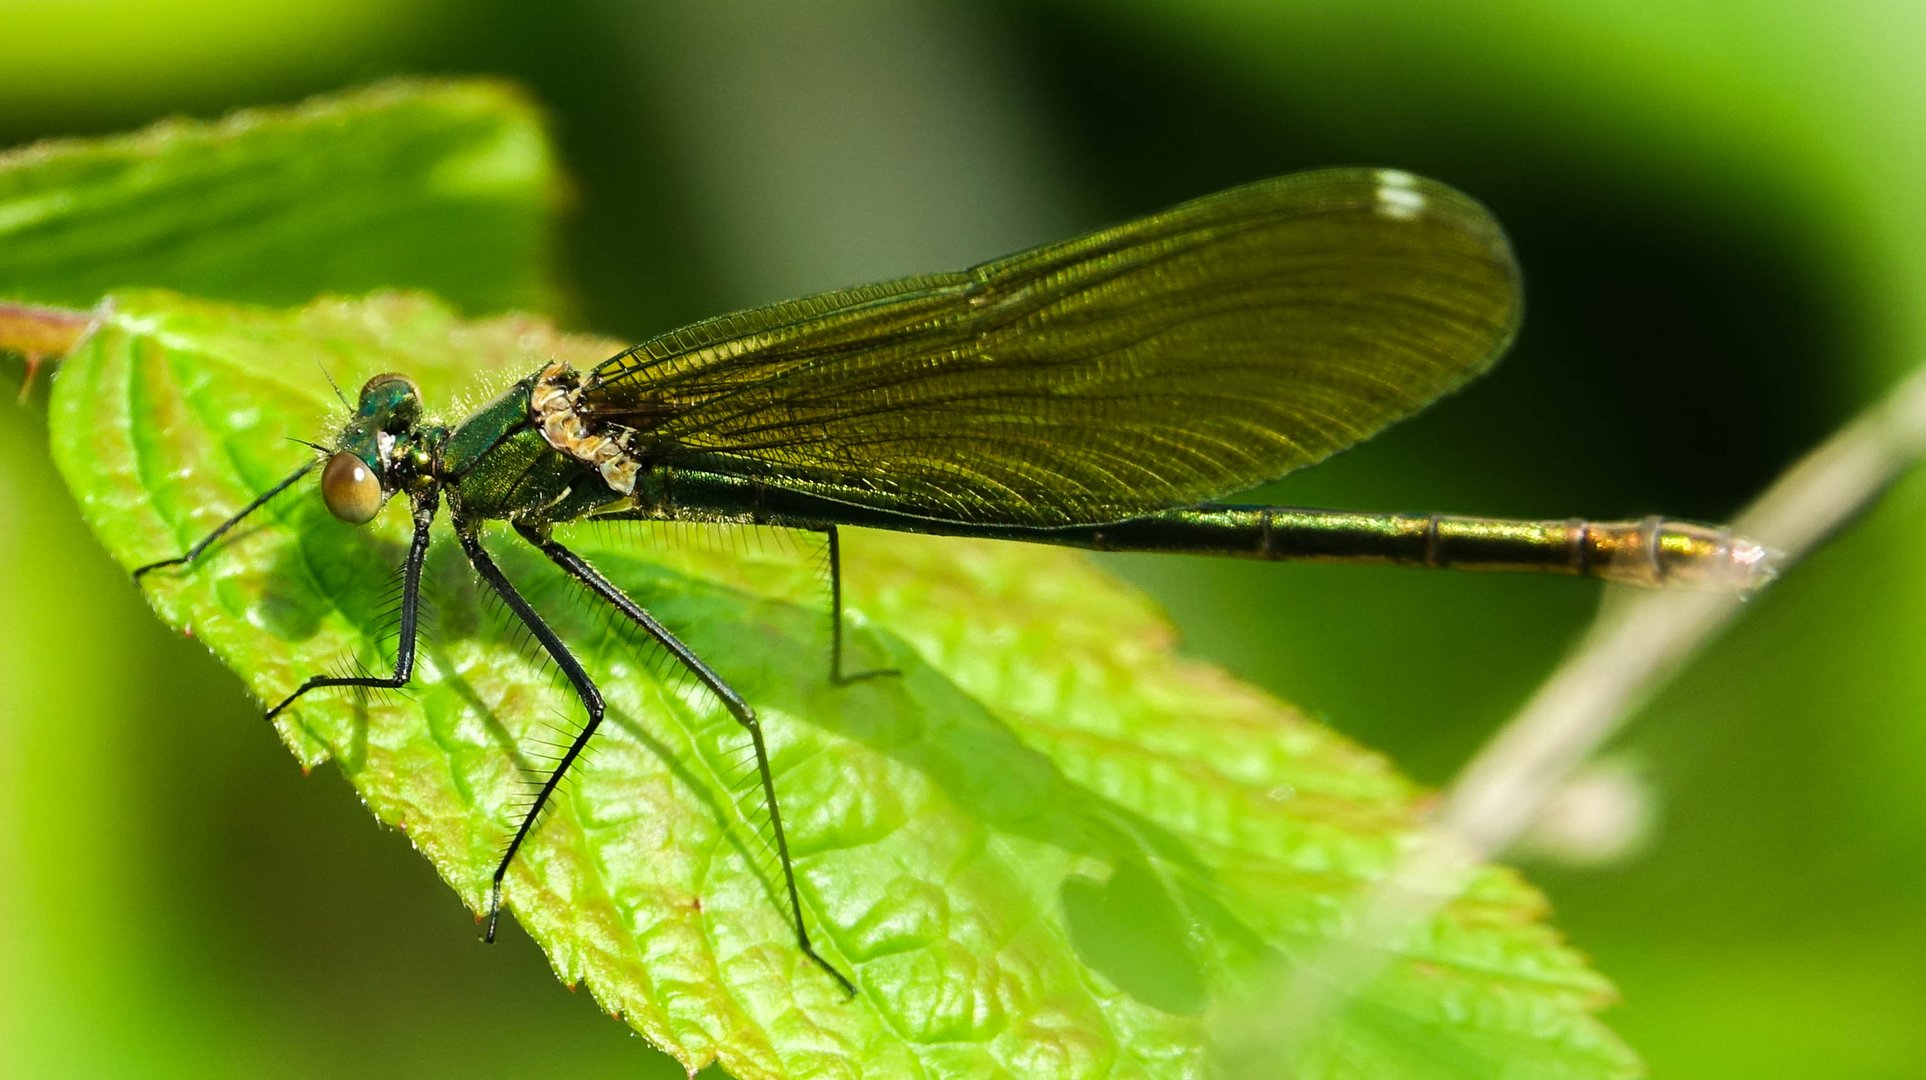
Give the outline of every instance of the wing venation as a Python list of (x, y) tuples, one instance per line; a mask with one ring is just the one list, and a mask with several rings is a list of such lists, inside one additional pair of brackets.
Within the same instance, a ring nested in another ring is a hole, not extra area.
[(850, 503), (958, 521), (1060, 525), (1101, 522), (1229, 495), (1320, 460), (1410, 414), (1489, 367), (1509, 342), (1520, 314), (1519, 276), (1501, 228), (1480, 205), (1447, 187), (1400, 173), (1357, 169), (1297, 174), (1236, 189), (1108, 229), (950, 274), (921, 277), (825, 294), (704, 321), (645, 342), (595, 368), (580, 395), (589, 414), (634, 428), (637, 453), (665, 464), (699, 458)]

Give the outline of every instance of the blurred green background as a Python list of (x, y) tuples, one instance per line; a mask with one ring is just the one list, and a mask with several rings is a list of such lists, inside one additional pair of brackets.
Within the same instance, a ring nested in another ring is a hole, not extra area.
[[(1926, 10), (1915, 3), (1512, 2), (890, 4), (488, 2), (7, 0), (0, 4), (0, 143), (128, 129), (173, 112), (205, 117), (405, 73), (497, 74), (522, 81), (547, 108), (575, 188), (556, 252), (568, 325), (634, 339), (707, 314), (831, 286), (964, 264), (1265, 175), (1330, 164), (1385, 164), (1443, 178), (1485, 201), (1510, 228), (1528, 279), (1528, 318), (1519, 346), (1491, 378), (1371, 444), (1263, 494), (1290, 503), (1527, 515), (1723, 517), (1926, 354), (1926, 77), (1916, 61)], [(85, 530), (46, 457), (41, 415), (20, 409), (0, 429), (0, 1070), (12, 1075), (672, 1075), (680, 1070), (556, 985), (527, 939), (481, 948), (456, 900), (399, 836), (377, 832), (331, 769), (304, 779), (237, 685), (197, 644), (168, 635)], [(1915, 476), (1753, 609), (1615, 748), (1653, 822), (1644, 847), (1604, 866), (1526, 861), (1564, 929), (1623, 990), (1609, 1018), (1661, 1075), (1901, 1077), (1926, 1067), (1926, 709), (1926, 575), (1905, 539), (1926, 527), (1926, 479)], [(1190, 649), (1309, 709), (1428, 782), (1443, 783), (1557, 660), (1595, 607), (1598, 587), (1566, 581), (1119, 557), (1113, 566), (1166, 601)]]

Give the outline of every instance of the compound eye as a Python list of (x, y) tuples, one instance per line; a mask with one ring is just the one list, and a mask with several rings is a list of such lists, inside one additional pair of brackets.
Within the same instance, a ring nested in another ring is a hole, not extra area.
[(327, 508), (341, 520), (357, 525), (370, 521), (379, 511), (383, 502), (382, 486), (376, 473), (356, 454), (342, 450), (333, 455), (326, 466), (322, 478), (322, 491)]

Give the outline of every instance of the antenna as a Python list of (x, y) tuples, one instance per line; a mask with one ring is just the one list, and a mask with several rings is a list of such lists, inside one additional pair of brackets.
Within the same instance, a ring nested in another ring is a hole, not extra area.
[(355, 406), (348, 400), (338, 384), (333, 378), (331, 374), (318, 357), (315, 362), (335, 394), (344, 406), (352, 411)]

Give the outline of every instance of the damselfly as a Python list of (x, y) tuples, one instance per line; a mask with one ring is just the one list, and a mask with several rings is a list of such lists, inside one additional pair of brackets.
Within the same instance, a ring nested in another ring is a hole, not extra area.
[(703, 321), (636, 346), (585, 371), (547, 362), (465, 420), (427, 420), (415, 386), (401, 373), (371, 378), (335, 441), (177, 557), (138, 568), (134, 576), (194, 560), (238, 523), (319, 466), (326, 506), (348, 523), (370, 522), (392, 496), (405, 495), (412, 514), (394, 668), (388, 676), (312, 676), (267, 712), (272, 718), (309, 693), (331, 687), (402, 687), (414, 676), (420, 581), (434, 518), (444, 501), (466, 559), (559, 667), (588, 714), (519, 821), (493, 874), (487, 937), (494, 937), (504, 877), (551, 797), (603, 723), (604, 704), (594, 677), (496, 565), (483, 542), (484, 523), (499, 520), (668, 651), (747, 729), (800, 949), (848, 990), (851, 984), (811, 946), (756, 709), (625, 591), (553, 537), (553, 526), (581, 519), (687, 520), (808, 530), (826, 537), (832, 619), (828, 677), (839, 683), (883, 672), (843, 672), (840, 525), (1121, 550), (1579, 574), (1637, 585), (1747, 589), (1771, 574), (1768, 552), (1723, 530), (1667, 521), (1525, 521), (1211, 503), (1357, 444), (1487, 369), (1509, 343), (1521, 313), (1520, 277), (1502, 229), (1480, 205), (1443, 185), (1396, 171), (1353, 169), (1294, 174), (1204, 198), (1125, 224), (964, 270), (834, 292)]

